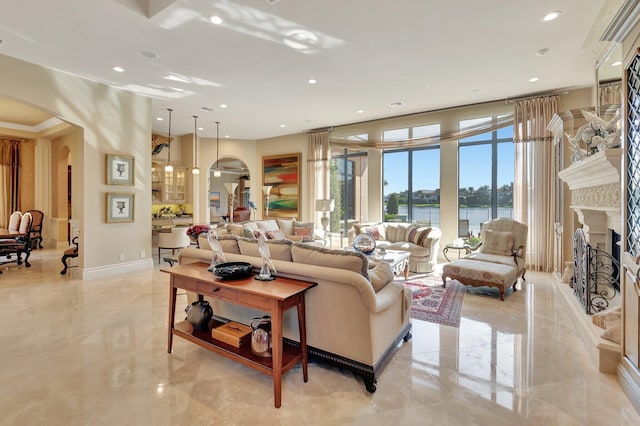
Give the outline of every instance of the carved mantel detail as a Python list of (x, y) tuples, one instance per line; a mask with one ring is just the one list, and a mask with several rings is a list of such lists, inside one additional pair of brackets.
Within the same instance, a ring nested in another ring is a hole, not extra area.
[(571, 193), (571, 204), (575, 206), (589, 206), (597, 208), (607, 208), (620, 205), (620, 184), (609, 183), (611, 184), (601, 185), (573, 190)]
[(622, 227), (621, 218), (621, 173), (622, 151), (619, 147), (599, 152), (571, 165), (558, 173), (559, 177), (566, 182), (571, 192), (571, 207), (577, 214), (579, 222), (583, 225), (588, 241), (595, 247), (604, 245), (608, 237), (606, 235), (607, 229), (612, 229), (621, 234)]

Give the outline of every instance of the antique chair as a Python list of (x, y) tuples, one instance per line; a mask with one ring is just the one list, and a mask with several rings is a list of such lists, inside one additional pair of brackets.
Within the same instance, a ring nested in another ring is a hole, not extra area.
[(64, 251), (61, 261), (63, 263), (64, 267), (60, 274), (62, 275), (66, 274), (68, 267), (75, 267), (67, 265), (67, 260), (73, 258), (78, 258), (78, 251), (79, 247), (78, 242), (78, 237), (76, 236), (71, 241), (74, 246), (69, 248)]
[(476, 287), (497, 287), (500, 292), (500, 298), (504, 301), (505, 288), (510, 286), (516, 291), (516, 285), (519, 278), (525, 279), (525, 258), (528, 226), (510, 218), (497, 218), (483, 224), (481, 231), (481, 243), (477, 250), (459, 259), (444, 265), (442, 274), (443, 286), (446, 286), (446, 278), (455, 279), (465, 285), (470, 285)]
[[(0, 256), (5, 256), (7, 260), (0, 263), (8, 263), (15, 262), (20, 266), (22, 263), (22, 253), (26, 254), (24, 261), (26, 267), (30, 267), (31, 265), (28, 261), (31, 251), (31, 239), (32, 223), (33, 223), (31, 214), (28, 212), (22, 215), (18, 231), (21, 235), (14, 239), (9, 239), (0, 241)], [(17, 256), (15, 260), (12, 259), (13, 255)]]
[(174, 227), (168, 232), (158, 232), (158, 262), (161, 263), (161, 249), (172, 249), (172, 254), (171, 258), (166, 258), (172, 260), (171, 262), (167, 261), (172, 264), (176, 249), (181, 249), (190, 245), (191, 241), (189, 237), (186, 233), (187, 228), (183, 227)]
[(32, 222), (33, 220), (31, 235), (31, 240), (34, 247), (32, 248), (43, 248), (42, 241), (42, 227), (44, 215), (43, 211), (35, 210), (31, 210), (27, 211), (32, 215)]

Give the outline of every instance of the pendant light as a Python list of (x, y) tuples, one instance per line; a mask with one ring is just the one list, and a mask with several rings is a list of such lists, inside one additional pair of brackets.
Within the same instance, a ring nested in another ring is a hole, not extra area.
[(171, 120), (173, 109), (169, 108), (167, 108), (168, 113), (169, 111), (168, 142), (168, 161), (166, 165), (164, 170), (169, 173), (173, 172), (173, 167), (171, 164), (170, 154), (171, 146)]
[(198, 145), (197, 124), (197, 120), (198, 116), (193, 115), (194, 121), (194, 137), (195, 157), (194, 166), (192, 170), (192, 174), (197, 176), (200, 172), (198, 165)]
[(216, 168), (213, 173), (214, 177), (221, 177), (221, 171), (219, 170), (219, 166), (218, 162), (219, 158), (219, 123), (217, 120), (216, 123), (216, 164), (215, 162)]

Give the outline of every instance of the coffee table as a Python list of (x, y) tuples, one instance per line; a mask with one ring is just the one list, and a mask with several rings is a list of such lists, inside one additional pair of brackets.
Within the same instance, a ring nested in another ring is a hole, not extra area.
[(389, 263), (394, 274), (398, 275), (403, 274), (405, 280), (408, 279), (409, 267), (409, 261), (410, 253), (405, 251), (395, 250), (387, 250), (383, 253), (376, 251), (376, 253), (369, 256), (370, 262), (378, 262), (383, 261)]

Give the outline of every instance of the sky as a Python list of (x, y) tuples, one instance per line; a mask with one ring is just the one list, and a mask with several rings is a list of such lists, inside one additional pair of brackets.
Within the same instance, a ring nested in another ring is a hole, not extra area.
[[(460, 174), (460, 186), (477, 188), (483, 185), (491, 185), (491, 145), (467, 147), (461, 145), (459, 158)], [(421, 189), (433, 190), (440, 187), (440, 166), (438, 149), (428, 149), (426, 150), (414, 151), (413, 184), (413, 191)], [(384, 191), (385, 195), (406, 190), (408, 185), (407, 152), (385, 153), (384, 160), (384, 178), (388, 183)], [(498, 150), (498, 187), (513, 182), (514, 170), (514, 143), (500, 143)], [(498, 138), (511, 138), (513, 133), (512, 126), (498, 130)], [(488, 139), (486, 134), (463, 139), (461, 143)]]

